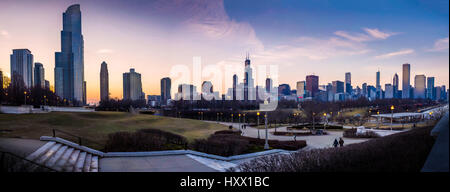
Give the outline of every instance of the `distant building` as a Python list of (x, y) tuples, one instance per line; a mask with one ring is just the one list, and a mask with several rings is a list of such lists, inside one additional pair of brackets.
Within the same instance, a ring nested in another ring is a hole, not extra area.
[(297, 91), (297, 97), (300, 98), (305, 98), (306, 96), (306, 81), (298, 81), (296, 85)]
[(47, 80), (45, 80), (45, 89), (50, 89), (50, 82)]
[(351, 74), (352, 73), (349, 72), (345, 73), (345, 92), (349, 94), (352, 94), (352, 88), (353, 90), (351, 83)]
[(361, 92), (362, 96), (368, 98), (368, 96), (367, 83), (363, 83), (362, 85), (362, 89)]
[(103, 100), (109, 100), (109, 74), (107, 66), (107, 63), (103, 61), (101, 64), (100, 75), (100, 99)]
[(279, 84), (278, 91), (279, 96), (287, 96), (291, 94), (291, 90), (289, 85), (287, 84), (281, 84), (280, 86)]
[(435, 100), (436, 96), (435, 87), (434, 88), (435, 84), (435, 77), (427, 77), (427, 98), (433, 100)]
[(370, 100), (375, 100), (376, 98), (376, 88), (374, 86), (368, 85), (367, 88), (367, 98)]
[(34, 86), (38, 87), (45, 88), (45, 73), (43, 65), (40, 63), (36, 62), (35, 64), (34, 71)]
[(131, 68), (129, 73), (123, 73), (123, 99), (126, 100), (137, 100), (144, 99), (142, 95), (142, 89), (141, 74), (137, 73), (134, 68)]
[(402, 69), (403, 69), (402, 74), (402, 98), (405, 99), (411, 98), (410, 97), (410, 64), (406, 63), (407, 64), (403, 64)]
[(313, 98), (318, 91), (319, 81), (319, 77), (314, 75), (309, 75), (307, 76), (306, 77), (306, 89), (312, 98)]
[(161, 96), (159, 95), (147, 95), (147, 101), (148, 105), (150, 105), (152, 107), (156, 107), (160, 106)]
[(381, 99), (382, 97), (381, 98), (382, 93), (380, 81), (380, 71), (377, 71), (376, 74), (376, 97), (377, 99)]
[(344, 82), (340, 81), (333, 81), (332, 84), (332, 90), (333, 94), (342, 93), (344, 93)]
[(187, 100), (192, 101), (196, 98), (197, 94), (196, 90), (196, 86), (195, 86), (191, 84), (180, 84), (178, 87), (177, 99)]
[(161, 105), (167, 105), (169, 100), (171, 99), (171, 79), (168, 77), (166, 77), (161, 79), (161, 102), (160, 100)]
[(26, 49), (13, 49), (13, 53), (10, 55), (11, 83), (14, 84), (14, 81), (19, 80), (19, 81), (23, 81), (25, 86), (29, 88), (33, 86), (33, 55), (32, 55), (30, 50)]
[(418, 99), (421, 98), (423, 99), (426, 98), (426, 93), (425, 95), (426, 89), (426, 79), (425, 75), (417, 75), (415, 76), (414, 89), (414, 98)]
[(394, 88), (392, 84), (385, 84), (385, 97), (383, 98), (390, 99), (394, 98)]
[(394, 98), (402, 98), (401, 97), (401, 96), (399, 97), (398, 93), (399, 87), (399, 78), (396, 72), (393, 78), (393, 84), (392, 82), (393, 90)]

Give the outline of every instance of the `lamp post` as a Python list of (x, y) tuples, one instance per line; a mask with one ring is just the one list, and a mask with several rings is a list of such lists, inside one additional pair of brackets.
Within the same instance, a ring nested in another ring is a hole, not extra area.
[(239, 119), (238, 123), (239, 129), (240, 131), (241, 127), (241, 117), (240, 119), (241, 115), (240, 112), (238, 115)]
[(259, 117), (260, 113), (258, 111), (257, 113), (257, 123), (256, 127), (258, 131), (258, 139), (260, 139), (260, 131), (258, 127), (259, 125)]
[(46, 95), (44, 95), (44, 107), (46, 104)]
[(390, 128), (392, 132), (393, 126), (393, 115), (394, 105), (392, 105), (390, 109), (391, 109), (391, 124)]
[(243, 117), (243, 122), (244, 126), (246, 123), (246, 119), (245, 118), (246, 114), (244, 112)]
[(233, 116), (235, 115), (231, 114), (231, 122), (233, 125)]
[(313, 111), (312, 115), (313, 125), (313, 130), (315, 130), (315, 120), (314, 116), (315, 118), (315, 114)]
[(268, 123), (267, 115), (267, 111), (264, 116), (265, 118), (265, 134), (266, 134), (265, 138), (265, 142), (264, 149), (267, 150), (269, 149), (268, 138), (268, 132), (267, 121)]
[(25, 105), (27, 105), (27, 92), (25, 91), (23, 92), (25, 99), (24, 97)]
[(216, 119), (218, 120), (216, 120), (218, 124), (219, 120), (219, 113), (217, 113), (217, 118)]
[(378, 129), (380, 125), (378, 124), (380, 124), (380, 120), (379, 111), (377, 111), (377, 127)]
[(327, 115), (325, 112), (323, 115), (325, 119), (324, 130), (326, 130), (326, 126), (328, 121), (327, 119)]

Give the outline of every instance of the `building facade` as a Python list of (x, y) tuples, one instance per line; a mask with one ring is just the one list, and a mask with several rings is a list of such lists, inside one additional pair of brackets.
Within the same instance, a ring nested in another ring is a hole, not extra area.
[(13, 49), (13, 53), (10, 55), (11, 83), (13, 85), (16, 80), (18, 81), (22, 81), (24, 82), (24, 86), (31, 88), (34, 84), (33, 83), (33, 55), (32, 55), (30, 50), (26, 49)]
[(169, 100), (171, 99), (171, 79), (168, 77), (166, 77), (161, 79), (161, 98), (160, 96), (161, 102), (160, 100), (161, 105), (167, 105)]
[(45, 73), (43, 65), (40, 63), (36, 62), (34, 68), (34, 86), (37, 87), (45, 88)]
[(427, 77), (427, 97), (425, 98), (429, 99), (434, 100), (436, 99), (435, 84), (435, 77)]
[(306, 77), (306, 89), (312, 98), (313, 98), (318, 91), (319, 83), (319, 77), (314, 75), (309, 75), (307, 76)]
[(107, 63), (103, 61), (101, 64), (100, 75), (100, 99), (103, 100), (109, 100), (109, 74), (107, 66)]
[(403, 99), (407, 99), (410, 98), (410, 64), (406, 63), (407, 64), (403, 64), (402, 69), (402, 97)]
[(131, 68), (130, 71), (131, 72), (123, 73), (123, 99), (126, 100), (137, 100), (144, 99), (143, 96), (142, 87), (141, 74), (137, 73), (134, 68)]
[(426, 98), (426, 79), (425, 75), (417, 75), (415, 76), (414, 87), (414, 98), (418, 99), (422, 99)]

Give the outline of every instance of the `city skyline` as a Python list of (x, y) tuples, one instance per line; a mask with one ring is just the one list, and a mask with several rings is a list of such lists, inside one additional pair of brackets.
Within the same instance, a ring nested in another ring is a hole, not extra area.
[[(0, 20), (0, 67), (4, 74), (9, 72), (9, 56), (12, 49), (26, 48), (32, 52), (35, 61), (44, 64), (46, 78), (54, 85), (54, 75), (52, 70), (55, 66), (54, 53), (60, 49), (61, 13), (74, 3), (80, 3), (83, 16), (83, 35), (85, 39), (85, 70), (88, 102), (97, 102), (100, 96), (98, 76), (101, 62), (107, 61), (111, 85), (122, 85), (122, 74), (133, 68), (142, 74), (142, 91), (149, 95), (160, 94), (160, 79), (169, 75), (170, 66), (180, 64), (192, 67), (192, 56), (201, 56), (204, 65), (219, 64), (242, 65), (246, 51), (250, 52), (253, 67), (262, 64), (276, 64), (280, 66), (279, 84), (287, 84), (294, 88), (297, 81), (303, 81), (307, 75), (313, 74), (319, 76), (319, 86), (337, 80), (343, 81), (345, 72), (352, 72), (351, 80), (353, 87), (360, 86), (364, 83), (375, 85), (375, 78), (371, 75), (379, 68), (381, 72), (380, 85), (391, 83), (395, 73), (401, 74), (401, 64), (411, 63), (410, 83), (416, 75), (422, 74), (436, 78), (434, 84), (448, 86), (448, 2), (438, 1), (434, 4), (419, 2), (408, 3), (402, 2), (391, 3), (392, 7), (384, 12), (391, 12), (397, 16), (405, 12), (396, 10), (405, 7), (418, 11), (408, 19), (420, 18), (418, 22), (423, 22), (427, 29), (419, 29), (412, 21), (403, 23), (396, 26), (390, 21), (364, 23), (359, 19), (352, 19), (339, 25), (327, 26), (332, 19), (328, 17), (342, 10), (358, 15), (366, 10), (372, 13), (377, 12), (366, 7), (369, 3), (346, 2), (341, 4), (354, 3), (347, 8), (332, 3), (325, 7), (323, 2), (314, 3), (304, 2), (293, 5), (293, 9), (301, 10), (305, 19), (297, 25), (292, 23), (299, 17), (294, 11), (276, 3), (267, 2), (260, 5), (249, 2), (242, 3), (226, 1), (213, 1), (189, 3), (165, 2), (157, 1), (136, 6), (131, 3), (124, 7), (123, 2), (113, 1), (110, 5), (103, 1), (89, 2), (41, 1), (38, 8), (23, 1), (1, 1), (0, 6), (0, 18), (15, 18)], [(39, 25), (31, 24), (32, 31), (24, 31), (12, 24), (29, 18), (35, 12), (42, 13), (34, 19), (40, 19)], [(110, 86), (111, 98), (122, 98), (122, 86)], [(288, 9), (284, 14), (295, 16), (293, 20), (280, 16), (267, 20), (263, 20), (284, 9)], [(191, 47), (192, 43), (179, 38), (184, 35), (200, 41), (200, 45)], [(330, 7), (337, 6), (336, 11), (316, 18), (316, 13), (325, 13)], [(305, 10), (300, 5), (313, 8), (319, 5), (323, 7), (315, 13)], [(262, 26), (262, 20), (275, 24), (278, 28), (271, 29)], [(150, 18), (144, 11), (123, 16), (137, 10), (156, 10)], [(163, 19), (170, 12), (179, 9), (183, 12)], [(18, 10), (30, 10), (19, 17), (14, 16)], [(317, 18), (317, 24), (309, 25), (307, 19)], [(248, 6), (255, 6), (255, 11), (243, 12)], [(114, 16), (102, 6), (119, 12)], [(213, 24), (207, 24), (203, 17), (213, 19)], [(144, 38), (143, 33), (151, 33), (153, 38)], [(388, 2), (372, 3), (375, 8)], [(287, 20), (285, 25), (279, 26), (278, 20)], [(243, 79), (242, 74), (238, 74), (239, 84)], [(218, 91), (225, 94), (227, 88), (221, 90), (219, 86)], [(198, 10), (203, 5), (207, 5), (205, 10)], [(344, 15), (334, 20), (339, 20), (350, 15)], [(406, 18), (388, 18), (398, 21)], [(264, 85), (264, 82), (255, 82), (255, 85)], [(408, 42), (418, 37), (420, 41)], [(427, 32), (427, 36), (421, 37), (423, 32)], [(169, 24), (177, 23), (172, 29)], [(224, 77), (231, 81), (233, 77)], [(313, 32), (320, 32), (316, 37)], [(132, 24), (143, 24), (138, 27)], [(142, 45), (147, 47), (141, 51)], [(417, 3), (427, 8), (422, 8)], [(176, 30), (184, 32), (180, 34)]]

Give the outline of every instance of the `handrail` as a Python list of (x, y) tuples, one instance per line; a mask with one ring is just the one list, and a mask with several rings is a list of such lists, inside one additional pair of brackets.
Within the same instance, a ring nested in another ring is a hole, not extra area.
[(48, 167), (44, 165), (39, 164), (35, 162), (22, 157), (10, 152), (5, 151), (1, 151), (0, 149), (1, 159), (0, 157), (0, 162), (3, 166), (4, 164), (5, 166), (4, 159), (5, 154), (10, 155), (14, 157), (27, 162), (42, 168), (47, 169), (54, 172), (58, 172), (58, 171), (52, 168)]
[(77, 138), (79, 146), (80, 144), (80, 147), (83, 143), (82, 140), (89, 142), (87, 143), (92, 143), (96, 144), (100, 146), (104, 146), (105, 153), (106, 151), (107, 153), (107, 149), (106, 145), (100, 143), (84, 138), (81, 137), (68, 132), (57, 129), (52, 129), (53, 137), (56, 137), (56, 132), (59, 132), (67, 135), (70, 136)]

